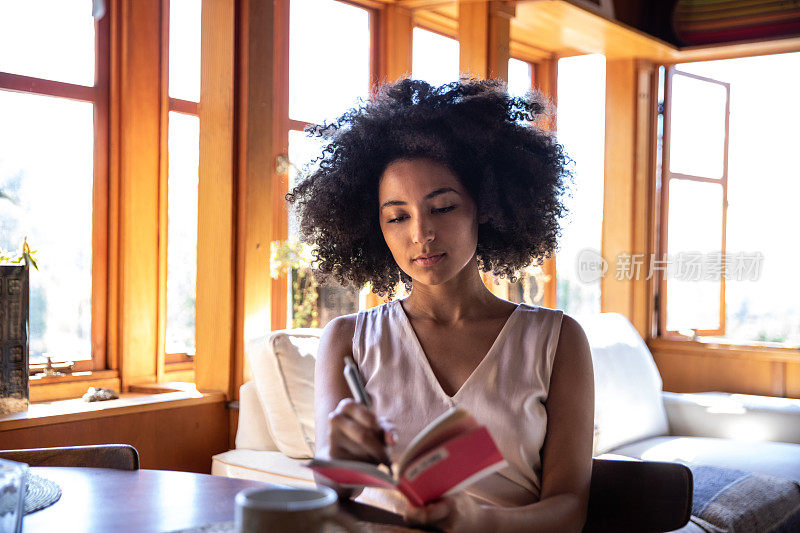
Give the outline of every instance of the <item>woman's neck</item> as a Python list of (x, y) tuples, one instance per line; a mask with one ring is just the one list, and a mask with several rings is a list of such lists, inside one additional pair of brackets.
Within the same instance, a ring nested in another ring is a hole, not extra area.
[(471, 262), (458, 275), (444, 283), (435, 285), (426, 285), (414, 281), (411, 293), (404, 301), (403, 306), (405, 311), (412, 318), (419, 318), (428, 319), (443, 324), (452, 324), (466, 319), (481, 318), (505, 311), (509, 303), (495, 296), (484, 284), (477, 266), (477, 262)]

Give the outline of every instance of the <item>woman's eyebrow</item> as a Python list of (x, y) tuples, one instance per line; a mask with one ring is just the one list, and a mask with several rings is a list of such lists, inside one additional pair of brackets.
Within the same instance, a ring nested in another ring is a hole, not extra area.
[[(461, 195), (458, 191), (450, 187), (444, 187), (433, 191), (425, 196), (424, 199), (430, 199), (442, 194), (449, 192)], [(390, 200), (380, 205), (379, 211), (386, 207), (402, 205), (407, 205), (407, 202), (398, 200)]]

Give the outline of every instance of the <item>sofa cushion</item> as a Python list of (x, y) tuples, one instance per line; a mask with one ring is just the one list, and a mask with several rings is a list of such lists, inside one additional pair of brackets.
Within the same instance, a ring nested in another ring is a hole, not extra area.
[(248, 343), (246, 351), (261, 402), (264, 408), (273, 439), (279, 450), (291, 458), (311, 458), (314, 454), (314, 368), (321, 329), (292, 329), (272, 332), (268, 337), (256, 339)]
[(241, 386), (239, 392), (239, 412), (235, 444), (237, 449), (279, 451), (271, 435), (266, 418), (265, 410), (259, 398), (256, 383), (252, 381), (248, 381)]
[(732, 469), (703, 465), (688, 465), (691, 469), (694, 482), (694, 489), (691, 521), (701, 526), (705, 531), (742, 531), (782, 533), (796, 532), (800, 526), (800, 487), (795, 481)]
[(662, 381), (651, 354), (636, 329), (623, 315), (615, 313), (574, 316), (586, 333), (591, 348), (594, 372), (595, 394), (595, 425), (599, 428), (596, 453), (602, 454), (626, 443), (638, 441), (646, 438), (668, 434), (668, 424), (661, 394)]
[(738, 441), (729, 439), (694, 437), (654, 437), (616, 448), (611, 452), (615, 454), (655, 461), (675, 461), (736, 469), (771, 476), (789, 479), (800, 483), (800, 445), (787, 443)]

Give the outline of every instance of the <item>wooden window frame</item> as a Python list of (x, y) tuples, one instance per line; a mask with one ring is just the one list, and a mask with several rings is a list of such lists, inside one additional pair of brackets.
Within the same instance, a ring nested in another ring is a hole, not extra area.
[(163, 81), (161, 98), (167, 104), (162, 115), (161, 150), (162, 158), (160, 167), (159, 186), (159, 245), (158, 334), (159, 351), (163, 353), (165, 371), (175, 368), (186, 369), (188, 363), (194, 363), (194, 355), (183, 352), (170, 353), (166, 351), (167, 305), (168, 241), (168, 217), (169, 195), (168, 185), (169, 175), (169, 113), (174, 112), (196, 117), (199, 122), (199, 102), (176, 98), (169, 96), (170, 32), (170, 16), (171, 0), (161, 0), (162, 33), (161, 38), (161, 74)]
[[(108, 229), (109, 213), (109, 106), (110, 36), (109, 17), (105, 16), (95, 23), (95, 79), (93, 87), (12, 73), (0, 72), (0, 90), (4, 90), (88, 102), (93, 104), (93, 187), (92, 198), (91, 325), (90, 329), (91, 359), (74, 362), (73, 372), (104, 371), (109, 367), (107, 353), (108, 323), (108, 265), (109, 243)], [(32, 365), (35, 369), (42, 365)]]
[[(295, 0), (276, 3), (276, 19), (283, 22), (276, 27), (276, 31), (283, 29), (276, 37), (276, 46), (279, 50), (276, 54), (276, 81), (277, 133), (278, 151), (288, 162), (289, 136), (290, 131), (303, 132), (306, 127), (313, 126), (312, 123), (291, 118), (289, 112), (289, 21), (290, 2)], [(368, 22), (370, 34), (369, 75), (369, 94), (379, 79), (378, 70), (379, 9), (369, 3), (346, 0), (335, 1), (365, 10), (368, 14)], [(288, 239), (288, 212), (285, 201), (285, 196), (288, 192), (288, 167), (287, 173), (282, 175), (282, 179), (273, 181), (272, 209), (273, 215), (273, 241)], [(285, 329), (288, 323), (288, 277), (286, 272), (281, 272), (280, 276), (272, 281), (271, 326), (272, 330)]]
[[(663, 115), (661, 177), (660, 220), (657, 258), (665, 258), (668, 250), (669, 206), (669, 189), (671, 180), (679, 180), (718, 184), (722, 186), (721, 258), (725, 258), (726, 246), (728, 170), (729, 121), (730, 103), (730, 84), (716, 80), (676, 70), (674, 65), (666, 66)], [(720, 179), (671, 172), (670, 166), (670, 149), (672, 90), (673, 78), (675, 74), (723, 86), (726, 91), (725, 129), (723, 159), (723, 171)], [(667, 330), (666, 324), (667, 314), (667, 278), (662, 272), (656, 283), (657, 289), (658, 336), (666, 338), (686, 338), (677, 331)], [(720, 275), (719, 327), (715, 329), (697, 329), (693, 330), (697, 336), (721, 336), (725, 334), (726, 325), (725, 288), (725, 275)], [(723, 259), (722, 269), (726, 268)]]

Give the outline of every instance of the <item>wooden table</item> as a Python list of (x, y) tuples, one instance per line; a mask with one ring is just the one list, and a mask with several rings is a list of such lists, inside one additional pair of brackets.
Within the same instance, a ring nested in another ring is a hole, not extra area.
[[(150, 470), (126, 471), (107, 469), (54, 467), (33, 467), (31, 473), (55, 482), (62, 488), (62, 496), (54, 505), (25, 516), (23, 523), (23, 532), (164, 532), (203, 526), (213, 523), (228, 522), (234, 520), (234, 498), (239, 491), (252, 487), (266, 487), (271, 485), (261, 482), (185, 472)], [(360, 520), (386, 524), (397, 524), (397, 516), (379, 509), (352, 502), (343, 503), (342, 507)], [(376, 525), (367, 531), (401, 531), (406, 528)]]

